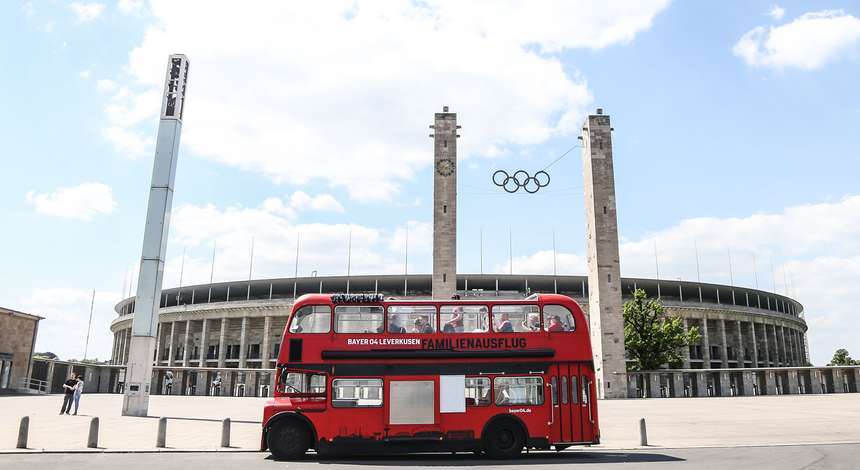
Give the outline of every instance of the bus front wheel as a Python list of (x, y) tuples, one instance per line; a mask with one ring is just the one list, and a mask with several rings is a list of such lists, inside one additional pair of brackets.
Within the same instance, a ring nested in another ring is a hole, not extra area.
[(521, 453), (525, 442), (525, 438), (521, 429), (518, 424), (509, 420), (500, 420), (490, 426), (485, 433), (484, 438), (484, 449), (487, 455), (494, 459), (504, 459), (517, 458)]
[(290, 418), (276, 423), (271, 426), (267, 433), (267, 444), (273, 456), (279, 460), (289, 460), (296, 459), (304, 455), (310, 446), (311, 437), (306, 425)]

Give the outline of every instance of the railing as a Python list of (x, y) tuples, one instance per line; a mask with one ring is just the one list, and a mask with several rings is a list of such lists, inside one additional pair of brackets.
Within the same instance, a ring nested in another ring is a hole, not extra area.
[(47, 381), (31, 378), (22, 378), (19, 382), (20, 388), (25, 389), (34, 390), (41, 394), (48, 393), (47, 386), (48, 385)]

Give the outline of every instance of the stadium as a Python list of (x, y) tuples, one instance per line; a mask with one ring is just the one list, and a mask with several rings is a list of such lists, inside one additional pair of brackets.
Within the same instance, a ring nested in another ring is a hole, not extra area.
[[(153, 382), (155, 393), (165, 393), (165, 377), (169, 369), (177, 384), (171, 392), (182, 394), (209, 394), (199, 384), (210, 384), (220, 375), (224, 394), (247, 396), (268, 396), (283, 331), (294, 299), (306, 293), (376, 293), (403, 299), (431, 299), (431, 275), (418, 275), (345, 276), (288, 278), (229, 282), (164, 289), (161, 298), (155, 363), (158, 367)], [(701, 342), (685, 351), (683, 369), (789, 368), (809, 365), (806, 329), (802, 304), (786, 296), (745, 287), (669, 280), (621, 278), (623, 298), (630, 298), (634, 289), (643, 289), (652, 297), (659, 297), (669, 313), (680, 316), (688, 328), (697, 326), (702, 336)], [(505, 299), (522, 298), (535, 293), (560, 293), (574, 298), (587, 312), (588, 296), (588, 277), (582, 276), (461, 274), (457, 276), (457, 293), (464, 299)], [(111, 364), (126, 365), (136, 298), (130, 297), (116, 304), (117, 317), (110, 326), (113, 336)]]

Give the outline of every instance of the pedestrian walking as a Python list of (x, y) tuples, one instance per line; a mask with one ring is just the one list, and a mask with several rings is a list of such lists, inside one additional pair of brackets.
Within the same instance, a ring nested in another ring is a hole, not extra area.
[(77, 382), (74, 388), (73, 400), (74, 402), (74, 415), (77, 415), (79, 406), (80, 398), (83, 391), (84, 386), (84, 382), (82, 377), (79, 374), (76, 378)]
[(72, 405), (74, 398), (74, 388), (77, 384), (77, 380), (74, 374), (70, 374), (69, 378), (65, 381), (63, 385), (64, 393), (64, 398), (60, 413), (59, 414), (64, 414), (68, 415), (71, 410)]

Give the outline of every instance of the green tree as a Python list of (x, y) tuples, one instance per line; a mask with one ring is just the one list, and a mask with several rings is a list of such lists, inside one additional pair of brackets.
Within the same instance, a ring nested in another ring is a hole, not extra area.
[(701, 336), (695, 326), (685, 333), (682, 318), (668, 314), (659, 299), (650, 299), (644, 290), (636, 289), (632, 298), (624, 304), (624, 319), (625, 345), (627, 356), (633, 362), (631, 370), (656, 370), (666, 363), (672, 368), (678, 368), (683, 364), (679, 349), (700, 342)]
[(860, 365), (860, 361), (853, 360), (846, 349), (841, 348), (836, 350), (832, 359), (828, 366), (841, 366)]

